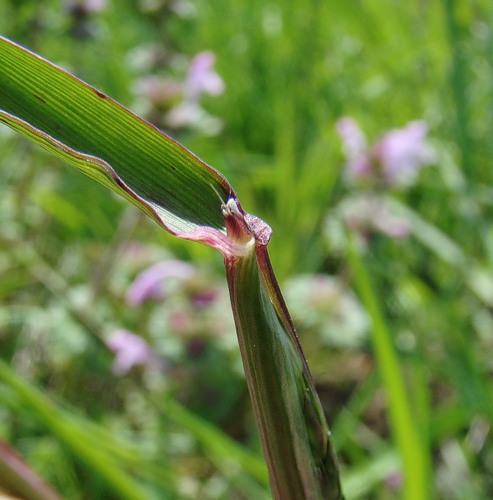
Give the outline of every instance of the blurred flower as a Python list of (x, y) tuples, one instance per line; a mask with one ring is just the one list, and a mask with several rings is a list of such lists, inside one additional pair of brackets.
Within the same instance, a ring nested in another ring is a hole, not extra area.
[(368, 329), (368, 321), (365, 313), (356, 298), (346, 286), (336, 277), (323, 274), (301, 274), (293, 277), (286, 281), (284, 289), (286, 300), (296, 322), (303, 330), (311, 329), (315, 330), (327, 344), (343, 348), (357, 348), (366, 340)]
[(161, 299), (165, 297), (164, 280), (171, 278), (175, 278), (182, 280), (189, 278), (193, 275), (194, 269), (192, 265), (183, 261), (177, 260), (165, 260), (154, 265), (141, 272), (131, 284), (126, 293), (126, 301), (131, 305), (137, 305), (148, 299)]
[(385, 198), (385, 188), (410, 186), (414, 181), (422, 166), (431, 163), (434, 158), (433, 150), (426, 140), (427, 132), (426, 122), (420, 120), (412, 121), (401, 128), (391, 130), (382, 135), (374, 144), (368, 145), (365, 136), (356, 122), (351, 117), (343, 117), (336, 122), (336, 129), (342, 140), (343, 149), (346, 159), (346, 177), (354, 181), (366, 181), (357, 183), (359, 194), (351, 194), (342, 199), (335, 209), (328, 215), (326, 225), (326, 234), (333, 250), (341, 250), (343, 246), (345, 229), (350, 229), (358, 234), (363, 245), (375, 231), (394, 238), (404, 238), (411, 232), (410, 222), (393, 214), (389, 203)]
[(385, 483), (389, 489), (396, 491), (400, 489), (402, 486), (403, 481), (402, 480), (402, 475), (401, 473), (396, 471), (397, 472), (392, 472), (387, 475), (385, 479)]
[(355, 120), (349, 117), (342, 117), (336, 123), (336, 128), (343, 142), (343, 148), (345, 153), (348, 158), (353, 157), (364, 152), (367, 145), (366, 139), (358, 124), (357, 124)]
[(179, 81), (167, 78), (162, 78), (155, 75), (149, 75), (140, 79), (136, 84), (135, 89), (137, 93), (143, 95), (154, 105), (159, 106), (163, 103), (167, 103), (172, 102), (178, 99), (182, 92), (182, 85)]
[(230, 331), (230, 323), (225, 319), (230, 317), (228, 306), (229, 297), (224, 287), (211, 282), (211, 276), (198, 270), (191, 278), (181, 282), (179, 287), (175, 289), (170, 306), (161, 312), (160, 319), (168, 326), (171, 333), (179, 335), (181, 338), (200, 337), (206, 338), (220, 336), (227, 331)]
[(391, 130), (383, 135), (376, 143), (368, 148), (365, 136), (355, 121), (348, 116), (337, 120), (336, 128), (343, 142), (343, 150), (347, 160), (346, 167), (349, 178), (365, 178), (384, 181), (390, 186), (408, 185), (413, 182), (421, 167), (432, 162), (435, 157), (430, 146), (426, 141), (427, 127), (424, 121), (413, 121), (401, 128)]
[(217, 135), (221, 131), (223, 123), (220, 118), (213, 116), (208, 113), (199, 105), (190, 105), (187, 103), (183, 103), (173, 108), (166, 116), (166, 125), (173, 128), (180, 128), (189, 127), (197, 130), (203, 134), (209, 136)]
[(198, 103), (202, 93), (206, 93), (212, 95), (220, 95), (224, 90), (224, 83), (218, 73), (214, 70), (215, 56), (213, 52), (209, 51), (202, 51), (194, 56), (190, 63), (186, 79), (184, 85), (184, 93), (185, 101), (192, 103)]
[(365, 195), (367, 196), (357, 196), (346, 198), (341, 213), (344, 222), (347, 227), (351, 229), (356, 230), (360, 233), (368, 232), (370, 230), (375, 230), (394, 238), (402, 238), (407, 236), (410, 231), (410, 226), (408, 222), (392, 215), (385, 201), (377, 196)]
[(389, 131), (375, 144), (374, 149), (375, 156), (380, 162), (383, 176), (390, 184), (394, 184), (398, 182), (412, 182), (422, 166), (433, 161), (433, 153), (431, 147), (426, 143), (427, 127), (426, 122), (420, 121), (412, 121), (402, 128)]
[(405, 238), (411, 231), (411, 226), (408, 221), (394, 215), (383, 197), (369, 192), (345, 197), (327, 216), (325, 227), (325, 234), (332, 250), (337, 251), (344, 251), (345, 245), (345, 230), (349, 229), (361, 237), (361, 243), (366, 243), (371, 235), (378, 232), (395, 239)]
[(343, 150), (348, 161), (347, 167), (354, 176), (365, 175), (370, 173), (371, 165), (366, 155), (366, 151), (367, 143), (364, 135), (356, 121), (349, 117), (340, 118), (336, 123), (336, 128), (343, 142)]
[(115, 353), (115, 358), (112, 367), (113, 373), (117, 375), (123, 375), (128, 372), (131, 368), (137, 365), (159, 367), (159, 361), (156, 355), (148, 344), (142, 338), (127, 330), (120, 329), (111, 332), (106, 341), (108, 348)]
[(166, 117), (166, 124), (174, 128), (190, 126), (200, 129), (201, 131), (210, 135), (214, 135), (220, 131), (222, 124), (219, 119), (208, 114), (200, 105), (201, 94), (218, 95), (224, 91), (224, 83), (218, 73), (213, 69), (215, 62), (215, 55), (210, 51), (203, 51), (194, 56), (190, 63), (185, 81), (183, 85), (183, 100), (179, 103), (171, 108)]
[[(203, 51), (196, 54), (190, 61), (183, 81), (174, 78), (151, 75), (144, 76), (136, 82), (135, 89), (138, 98), (137, 107), (142, 114), (148, 115), (157, 126), (177, 129), (189, 127), (197, 130), (207, 135), (217, 134), (221, 129), (222, 123), (220, 119), (209, 114), (200, 104), (201, 99), (204, 94), (216, 96), (224, 92), (225, 84), (214, 68), (216, 57), (212, 51)], [(163, 65), (172, 68), (175, 64), (175, 70), (179, 71), (182, 58), (178, 57), (171, 57), (171, 54), (164, 56), (164, 52), (153, 46), (146, 46), (132, 52), (132, 64), (139, 67), (143, 71), (152, 71), (153, 66), (159, 67)]]

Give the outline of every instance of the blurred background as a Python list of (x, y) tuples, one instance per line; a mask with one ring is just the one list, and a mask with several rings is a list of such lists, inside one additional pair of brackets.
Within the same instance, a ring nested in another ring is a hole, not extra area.
[[(394, 499), (402, 495), (402, 443), (417, 436), (431, 498), (481, 499), (493, 497), (493, 230), (493, 140), (493, 4), (487, 0), (378, 1), (252, 0), (0, 0), (0, 33), (33, 50), (105, 92), (174, 137), (229, 178), (244, 208), (272, 225), (271, 258), (293, 316), (333, 434), (348, 498)], [(268, 482), (242, 370), (220, 255), (205, 247), (169, 236), (125, 202), (6, 128), (0, 130), (0, 438), (16, 448), (33, 469), (66, 498), (131, 498), (236, 499), (269, 498)], [(389, 412), (389, 401), (408, 400), (400, 417)], [(392, 382), (403, 379), (405, 396)], [(397, 355), (398, 366), (384, 353), (390, 351)]]

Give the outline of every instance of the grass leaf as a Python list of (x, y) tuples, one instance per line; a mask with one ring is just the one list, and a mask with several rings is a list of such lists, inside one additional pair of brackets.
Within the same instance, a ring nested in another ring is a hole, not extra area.
[[(342, 498), (338, 469), (328, 427), (303, 353), (269, 261), (266, 248), (272, 234), (269, 226), (259, 219), (243, 211), (231, 187), (221, 175), (174, 141), (103, 94), (48, 62), (4, 38), (0, 38), (0, 120), (134, 203), (170, 232), (182, 238), (200, 241), (220, 250), (224, 255), (237, 331), (250, 394), (268, 468), (271, 487), (275, 498), (285, 500), (301, 498)], [(98, 463), (109, 479), (114, 480), (110, 464), (99, 461), (94, 449), (81, 442), (70, 442), (89, 462)], [(54, 430), (68, 438), (61, 426), (51, 420), (34, 397), (30, 399)], [(131, 484), (123, 478), (120, 487), (130, 488), (127, 497), (135, 497)]]
[[(235, 194), (224, 177), (175, 141), (113, 100), (92, 87), (38, 56), (0, 36), (0, 120), (93, 178), (131, 201), (169, 231), (184, 238), (207, 242), (213, 246), (227, 243), (223, 237), (224, 227), (220, 204)], [(202, 227), (210, 227), (210, 232), (203, 232)]]

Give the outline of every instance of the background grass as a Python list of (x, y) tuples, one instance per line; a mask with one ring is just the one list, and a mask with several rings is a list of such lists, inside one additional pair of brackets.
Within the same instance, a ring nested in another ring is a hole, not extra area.
[[(200, 50), (212, 50), (226, 87), (222, 96), (204, 98), (203, 107), (223, 121), (221, 134), (210, 136), (193, 129), (174, 130), (170, 133), (228, 177), (246, 209), (266, 219), (274, 229), (270, 255), (284, 285), (336, 441), (348, 498), (412, 498), (412, 488), (400, 473), (414, 470), (430, 498), (486, 498), (493, 495), (492, 400), (493, 302), (492, 161), (493, 89), (493, 8), (488, 0), (411, 2), (222, 1), (107, 1), (105, 8), (80, 19), (58, 1), (0, 1), (0, 32), (49, 58), (139, 112), (147, 112), (136, 90), (139, 79), (150, 74), (183, 79), (187, 60)], [(150, 498), (268, 498), (268, 488), (226, 303), (220, 256), (204, 247), (172, 239), (100, 187), (3, 128), (0, 132), (0, 356), (0, 436), (14, 445), (30, 464), (67, 498), (132, 498), (143, 494)], [(337, 250), (326, 230), (327, 217), (355, 189), (344, 182), (344, 161), (334, 122), (343, 115), (353, 116), (372, 140), (385, 131), (415, 119), (426, 119), (436, 154), (435, 164), (422, 170), (416, 185), (387, 193), (395, 209), (411, 224), (411, 236), (398, 240), (374, 233), (363, 248)], [(192, 281), (172, 286), (166, 300), (133, 308), (124, 303), (125, 291), (136, 274), (150, 264), (171, 257), (192, 261), (197, 270)], [(165, 371), (137, 369), (120, 378), (111, 373), (112, 357), (101, 340), (115, 327), (126, 327), (145, 337), (165, 361)], [(346, 296), (353, 288), (361, 305), (352, 316), (367, 309), (367, 337), (351, 346), (342, 342), (355, 330), (334, 301), (321, 297), (313, 282), (301, 291), (292, 284), (301, 276), (326, 275), (342, 284)], [(214, 307), (200, 308), (192, 299), (195, 292), (213, 287), (220, 297)], [(175, 329), (177, 312), (188, 321), (186, 329)], [(148, 63), (151, 47), (158, 51), (158, 62)], [(418, 448), (414, 464), (409, 442)]]

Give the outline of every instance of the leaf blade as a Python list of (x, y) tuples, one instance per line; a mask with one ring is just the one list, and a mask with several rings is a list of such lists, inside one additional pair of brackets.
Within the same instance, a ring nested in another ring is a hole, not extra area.
[[(130, 200), (144, 210), (173, 234), (188, 234), (200, 227), (206, 226), (224, 232), (224, 220), (220, 204), (235, 194), (224, 177), (181, 145), (110, 98), (51, 63), (8, 40), (0, 36), (0, 120), (36, 142), (63, 157), (84, 172)], [(80, 166), (85, 161), (85, 169)]]

